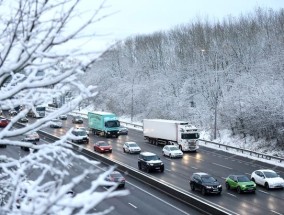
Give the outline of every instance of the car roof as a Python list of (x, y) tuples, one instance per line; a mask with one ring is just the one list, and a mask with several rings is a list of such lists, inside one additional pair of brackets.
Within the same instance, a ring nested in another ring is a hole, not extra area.
[(268, 172), (276, 172), (274, 170), (268, 169), (261, 169), (257, 170), (254, 171), (260, 171), (265, 172), (263, 171)]
[(139, 154), (146, 156), (152, 156), (157, 154), (150, 152), (149, 152), (142, 152)]
[(192, 173), (200, 176), (212, 176), (210, 174), (202, 172), (198, 172), (196, 173)]
[(124, 143), (130, 144), (134, 143), (137, 144), (137, 143), (132, 141), (128, 141)]
[(244, 177), (242, 176), (248, 177), (246, 175), (242, 174), (230, 174), (229, 176), (240, 177)]

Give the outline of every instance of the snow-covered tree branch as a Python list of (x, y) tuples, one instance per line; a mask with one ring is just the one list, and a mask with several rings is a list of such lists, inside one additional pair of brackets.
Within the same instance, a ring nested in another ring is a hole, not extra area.
[[(98, 187), (105, 184), (110, 185), (105, 179), (106, 175), (114, 169), (112, 168), (103, 173), (96, 168), (97, 162), (93, 162), (75, 153), (66, 142), (72, 136), (70, 131), (58, 141), (48, 144), (34, 145), (28, 142), (22, 142), (20, 136), (39, 129), (49, 124), (49, 121), (76, 108), (81, 101), (96, 95), (96, 87), (92, 86), (86, 87), (78, 78), (86, 67), (98, 57), (94, 47), (93, 53), (72, 45), (82, 39), (95, 39), (95, 31), (93, 25), (112, 13), (105, 13), (105, 2), (101, 1), (99, 5), (91, 3), (87, 0), (59, 0), (55, 1), (45, 0), (2, 0), (0, 5), (0, 109), (5, 111), (19, 107), (23, 107), (19, 113), (15, 116), (5, 128), (0, 128), (0, 146), (15, 147), (28, 147), (37, 152), (16, 158), (0, 153), (0, 192), (1, 210), (13, 214), (65, 214), (85, 214), (106, 198), (115, 196), (126, 195), (128, 191), (114, 191), (115, 187), (102, 192), (97, 191)], [(18, 120), (23, 117), (30, 111), (35, 111), (37, 106), (45, 106), (55, 98), (71, 90), (76, 91), (76, 97), (45, 117), (37, 120), (33, 123), (21, 128), (15, 126)], [(82, 192), (71, 198), (65, 195), (68, 191), (73, 190), (75, 186), (81, 183), (90, 175), (97, 175), (91, 184)], [(88, 163), (89, 167), (77, 173), (76, 177), (70, 178), (67, 166), (82, 160)], [(81, 4), (89, 3), (88, 11), (82, 9)], [(24, 195), (23, 200), (19, 202), (19, 198)]]

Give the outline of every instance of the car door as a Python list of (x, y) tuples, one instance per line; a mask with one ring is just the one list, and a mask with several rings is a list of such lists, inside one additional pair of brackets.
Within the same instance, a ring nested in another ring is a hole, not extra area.
[(231, 181), (230, 186), (231, 188), (236, 189), (238, 185), (237, 177), (233, 176), (230, 176)]
[(258, 174), (259, 177), (258, 178), (259, 182), (257, 182), (261, 185), (264, 185), (266, 181), (265, 174), (264, 176), (263, 172), (259, 171)]
[(127, 143), (125, 143), (125, 151), (128, 152), (129, 152), (129, 144)]
[(166, 145), (164, 148), (164, 153), (167, 157), (168, 155), (168, 147)]
[(194, 180), (195, 188), (196, 188), (200, 190), (202, 186), (202, 184), (201, 177), (199, 175), (195, 175), (193, 178)]

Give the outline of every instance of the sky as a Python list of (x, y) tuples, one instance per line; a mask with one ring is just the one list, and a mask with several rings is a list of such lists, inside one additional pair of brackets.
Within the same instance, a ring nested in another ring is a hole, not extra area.
[(271, 8), (274, 10), (279, 10), (280, 8), (284, 8), (284, 0), (205, 0), (106, 0), (105, 4), (106, 8), (105, 11), (114, 12), (114, 14), (109, 16), (98, 23), (96, 27), (97, 31), (104, 36), (96, 38), (97, 47), (103, 46), (107, 46), (118, 40), (124, 39), (130, 36), (141, 34), (150, 34), (158, 31), (171, 29), (179, 25), (191, 23), (200, 18), (204, 18), (208, 17), (210, 21), (221, 20), (229, 16), (237, 17), (242, 14), (247, 14), (254, 11), (257, 7), (266, 8)]

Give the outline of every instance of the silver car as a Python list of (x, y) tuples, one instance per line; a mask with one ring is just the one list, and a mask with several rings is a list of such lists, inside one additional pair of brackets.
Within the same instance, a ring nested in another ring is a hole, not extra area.
[(141, 149), (136, 142), (125, 142), (123, 146), (123, 151), (129, 153), (140, 153), (141, 151)]
[(183, 153), (177, 146), (173, 145), (167, 145), (163, 147), (162, 152), (164, 156), (167, 156), (171, 158), (182, 157), (183, 157)]

